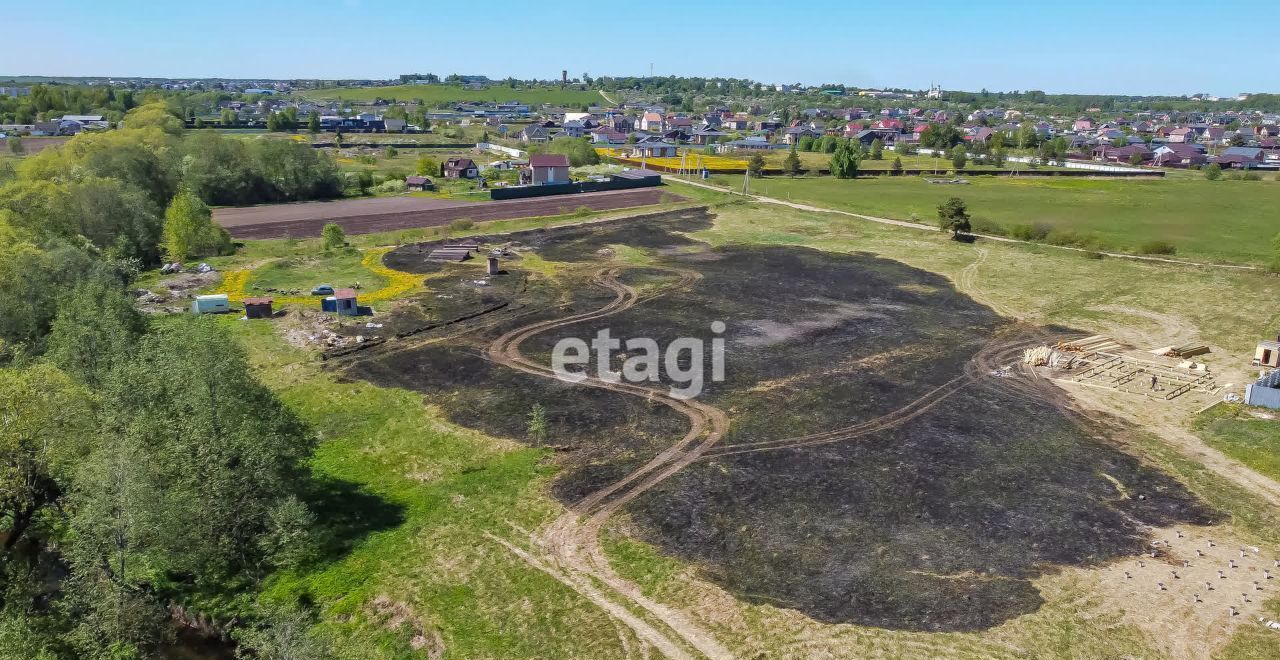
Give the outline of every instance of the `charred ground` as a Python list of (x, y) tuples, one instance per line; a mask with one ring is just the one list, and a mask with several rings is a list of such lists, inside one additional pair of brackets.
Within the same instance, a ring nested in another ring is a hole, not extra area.
[[(702, 567), (706, 575), (746, 600), (794, 608), (820, 620), (919, 630), (965, 630), (989, 627), (1037, 608), (1042, 600), (1029, 580), (1060, 565), (1089, 565), (1143, 550), (1145, 526), (1214, 522), (1215, 514), (1195, 501), (1177, 482), (1095, 436), (1101, 431), (1036, 400), (978, 379), (903, 424), (845, 442), (705, 457), (640, 497), (627, 508), (645, 539)], [(555, 318), (597, 308), (611, 296), (590, 284), (591, 273), (605, 265), (611, 245), (644, 249), (653, 268), (631, 267), (621, 278), (643, 292), (670, 284), (672, 271), (698, 271), (702, 279), (606, 319), (533, 337), (524, 353), (544, 361), (556, 339), (567, 334), (587, 339), (606, 326), (615, 337), (651, 337), (664, 346), (678, 336), (708, 337), (712, 320), (727, 323), (727, 379), (708, 385), (702, 400), (728, 412), (731, 422), (726, 448), (848, 427), (898, 410), (961, 374), (972, 357), (993, 338), (1015, 331), (1007, 321), (958, 292), (943, 277), (870, 255), (744, 245), (710, 248), (685, 234), (712, 226), (709, 216), (686, 212), (668, 218), (542, 233), (525, 241), (545, 260), (573, 264), (552, 278), (531, 276), (517, 304), (463, 334), (376, 349), (345, 365), (349, 375), (422, 392), (458, 423), (503, 436), (525, 438), (532, 406), (543, 405), (564, 469), (554, 492), (568, 504), (622, 476), (685, 432), (684, 421), (665, 408), (631, 396), (536, 378), (485, 361), (482, 348), (501, 332), (541, 318)], [(511, 277), (524, 276), (516, 262)]]

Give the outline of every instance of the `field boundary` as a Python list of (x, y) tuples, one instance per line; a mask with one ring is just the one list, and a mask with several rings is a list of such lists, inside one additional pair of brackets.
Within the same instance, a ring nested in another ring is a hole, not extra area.
[[(1002, 243), (1029, 245), (1081, 253), (1094, 253), (1116, 258), (1155, 263), (1202, 268), (1211, 268), (1244, 271), (1261, 272), (1263, 268), (1243, 264), (1200, 262), (1145, 255), (1137, 255), (1036, 242), (974, 232), (972, 236)], [(921, 223), (877, 217), (853, 212), (786, 201), (753, 194), (746, 194), (749, 198), (759, 202), (784, 206), (806, 211), (837, 214), (882, 224), (926, 231), (937, 232), (937, 227)], [(742, 193), (720, 186), (663, 175), (663, 181), (680, 183), (736, 195), (742, 195)]]

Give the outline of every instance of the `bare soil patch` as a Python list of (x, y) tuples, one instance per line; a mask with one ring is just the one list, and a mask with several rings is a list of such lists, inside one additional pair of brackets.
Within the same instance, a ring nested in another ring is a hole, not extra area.
[(412, 197), (379, 198), (218, 209), (214, 211), (214, 220), (228, 229), (235, 239), (257, 239), (318, 236), (324, 225), (331, 222), (337, 223), (349, 234), (362, 234), (409, 228), (442, 226), (459, 219), (478, 221), (563, 215), (584, 207), (593, 211), (619, 209), (657, 204), (673, 196), (660, 187), (635, 190), (576, 194), (518, 200), (472, 202)]

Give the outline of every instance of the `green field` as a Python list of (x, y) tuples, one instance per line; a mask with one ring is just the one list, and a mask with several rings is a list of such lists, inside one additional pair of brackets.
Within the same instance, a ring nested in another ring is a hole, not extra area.
[(1195, 421), (1194, 429), (1206, 443), (1249, 466), (1253, 469), (1274, 479), (1280, 479), (1280, 421), (1273, 418), (1258, 417), (1250, 414), (1250, 409), (1239, 405), (1221, 405), (1200, 415)]
[(313, 287), (323, 283), (331, 285), (336, 288), (350, 287), (358, 283), (362, 289), (374, 290), (385, 285), (385, 279), (371, 272), (361, 265), (362, 254), (354, 249), (338, 250), (311, 255), (287, 258), (254, 270), (248, 284), (252, 287), (265, 291), (268, 287), (280, 289), (301, 289), (304, 295)]
[[(968, 185), (936, 185), (917, 177), (860, 179), (766, 177), (752, 182), (752, 193), (786, 200), (883, 217), (934, 223), (937, 205), (952, 195), (964, 199), (980, 230), (984, 221), (1004, 228), (1041, 223), (1056, 230), (1073, 232), (1096, 239), (1099, 247), (1136, 252), (1146, 241), (1169, 241), (1180, 257), (1266, 265), (1273, 260), (1272, 238), (1280, 231), (1280, 185), (1271, 176), (1261, 181), (1210, 181), (1193, 177), (1176, 177), (1163, 180), (1127, 180), (973, 177)], [(740, 191), (741, 176), (716, 176), (712, 182)]]
[(490, 102), (504, 102), (515, 101), (536, 107), (545, 104), (574, 107), (604, 103), (604, 99), (598, 91), (573, 88), (560, 89), (559, 87), (511, 88), (504, 85), (495, 85), (483, 90), (469, 90), (456, 85), (401, 85), (395, 86), (360, 88), (327, 88), (303, 91), (300, 95), (305, 98), (315, 100), (344, 100), (358, 102), (371, 102), (378, 98), (405, 101), (419, 100), (429, 106), (459, 101)]

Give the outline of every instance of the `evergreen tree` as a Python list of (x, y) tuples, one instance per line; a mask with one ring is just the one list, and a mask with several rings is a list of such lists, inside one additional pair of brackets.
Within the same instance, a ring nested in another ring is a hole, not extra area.
[(782, 170), (789, 176), (794, 177), (800, 173), (801, 163), (794, 144), (783, 163)]

